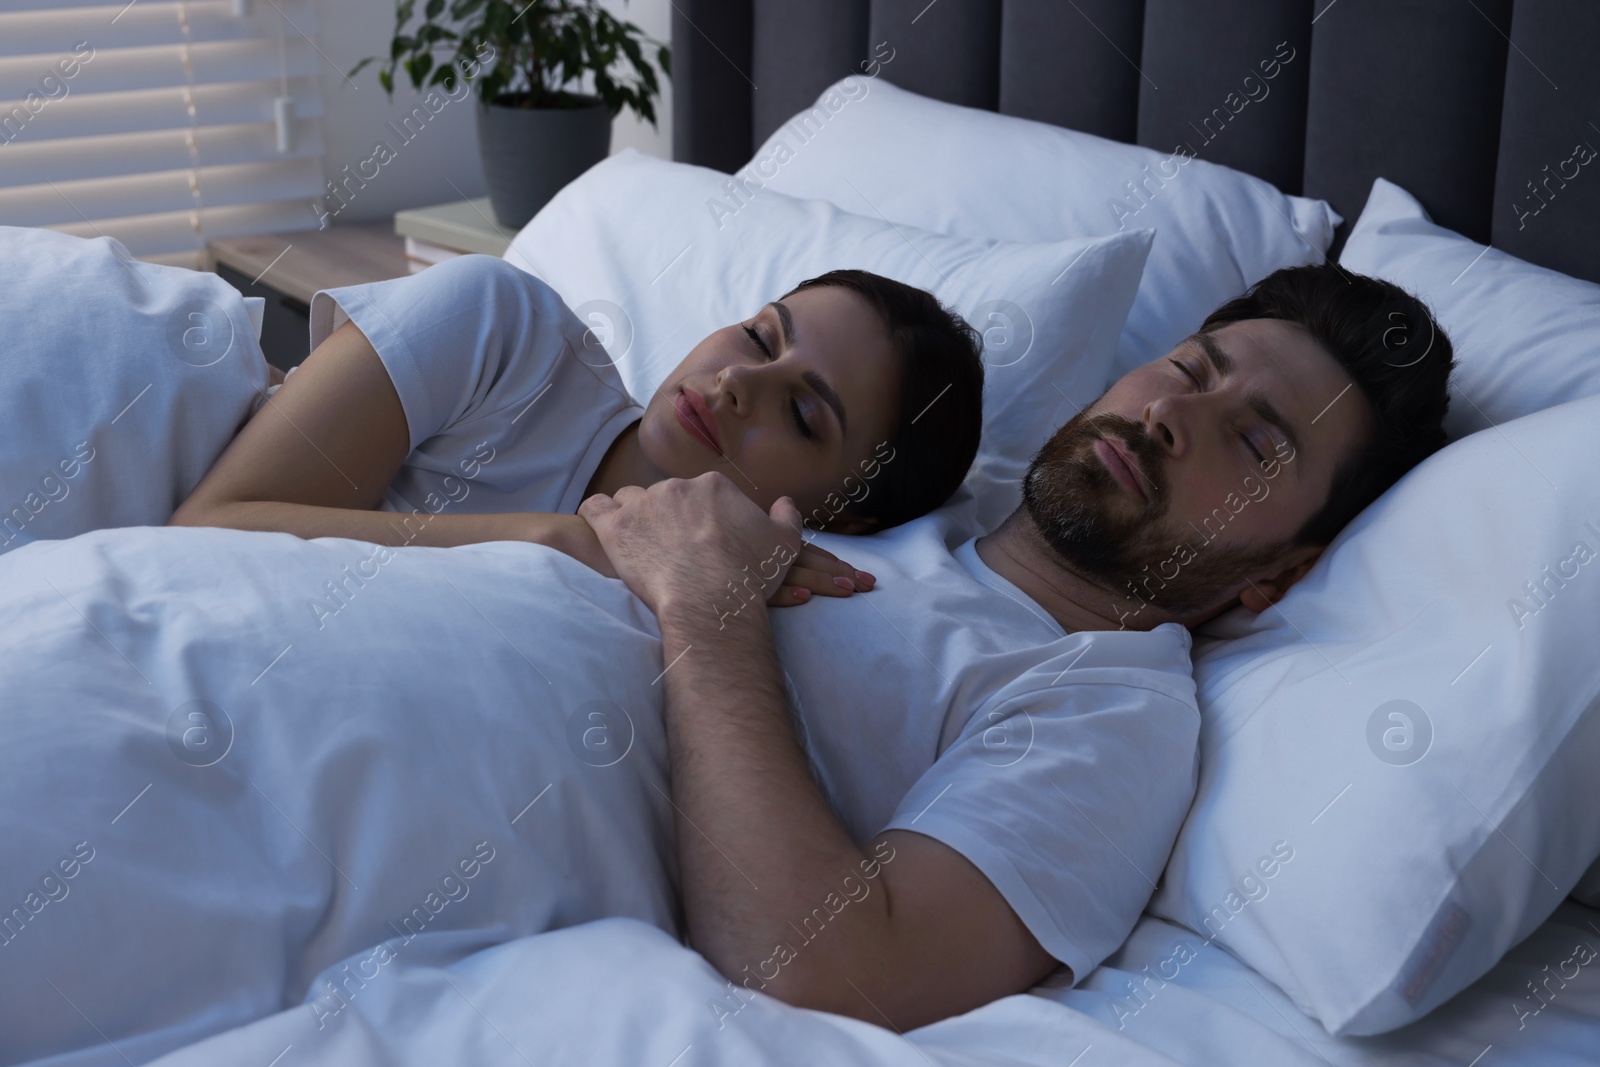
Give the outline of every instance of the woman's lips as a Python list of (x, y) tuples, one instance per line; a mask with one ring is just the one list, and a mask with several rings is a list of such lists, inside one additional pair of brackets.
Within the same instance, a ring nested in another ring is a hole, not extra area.
[(1095, 441), (1095, 450), (1116, 480), (1147, 503), (1148, 499), (1140, 483), (1140, 473), (1126, 454), (1107, 439), (1102, 438)]
[(675, 399), (674, 407), (680, 422), (694, 438), (719, 455), (723, 454), (722, 444), (716, 422), (708, 406), (700, 394), (691, 389), (683, 388)]

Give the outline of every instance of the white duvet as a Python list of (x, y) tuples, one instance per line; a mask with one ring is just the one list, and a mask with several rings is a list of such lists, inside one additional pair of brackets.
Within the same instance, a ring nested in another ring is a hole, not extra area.
[[(305, 542), (284, 534), (136, 527), (27, 546), (0, 558), (0, 909), (0, 1062), (13, 1063), (80, 1048), (142, 1060), (305, 1001), (308, 1016), (329, 1020), (343, 1013), (334, 989), (312, 977), (348, 955), (370, 977), (415, 954), (417, 937), (455, 930), (477, 946), (605, 916), (626, 916), (675, 930), (675, 870), (661, 718), (659, 637), (653, 617), (624, 587), (547, 548), (511, 543), (394, 551), (336, 538)], [(389, 940), (388, 960), (366, 951)]]
[[(355, 990), (339, 1017), (327, 1020), (301, 1005), (162, 1058), (159, 1067), (204, 1067), (222, 1063), (378, 1067), (470, 1063), (484, 1067), (581, 1064), (590, 1067), (747, 1067), (758, 1064), (804, 1067), (1465, 1067), (1583, 1067), (1594, 1064), (1600, 987), (1593, 977), (1546, 990), (1550, 1001), (1535, 1016), (1518, 1018), (1511, 1007), (1580, 945), (1600, 942), (1600, 911), (1569, 902), (1478, 983), (1420, 1022), (1377, 1038), (1331, 1038), (1271, 984), (1202, 937), (1153, 917), (1144, 918), (1122, 950), (1076, 989), (1040, 988), (904, 1034), (844, 1017), (788, 1007), (760, 993), (742, 1007), (710, 964), (657, 929), (628, 919), (603, 920), (474, 951), (466, 936), (426, 935), (379, 977)], [(103, 1045), (79, 1063), (121, 1064), (115, 1052)]]
[(1044, 986), (908, 1034), (737, 992), (676, 936), (674, 870), (653, 619), (623, 587), (550, 550), (513, 543), (382, 552), (360, 542), (190, 528), (128, 528), (28, 546), (0, 558), (0, 858), (0, 1062), (80, 1067), (158, 1061), (166, 1065), (582, 1064), (603, 1067), (776, 1064), (1151, 1067), (1190, 1065), (1425, 1067), (1467, 1063), (1491, 1045), (1499, 1063), (1590, 1063), (1600, 996), (1590, 964), (1530, 1022), (1512, 1010), (1528, 985), (1600, 939), (1600, 913), (1570, 905), (1467, 993), (1416, 1025), (1380, 1039), (1330, 1039), (1267, 981), (1190, 932), (1147, 917), (1119, 953), (1072, 990)]

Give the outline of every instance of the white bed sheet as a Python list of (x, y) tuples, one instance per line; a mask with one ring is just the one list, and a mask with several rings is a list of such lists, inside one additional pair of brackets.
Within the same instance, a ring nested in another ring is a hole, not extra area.
[[(1182, 927), (1146, 915), (1122, 949), (1074, 990), (1053, 989), (1048, 981), (1032, 992), (1099, 1021), (1108, 1029), (1185, 1065), (1385, 1067), (1501, 1067), (1510, 1063), (1558, 1067), (1600, 1064), (1600, 955), (1600, 911), (1569, 900), (1475, 984), (1418, 1022), (1378, 1037), (1333, 1038), (1301, 1011), (1274, 985), (1224, 951)], [(1174, 975), (1169, 982), (1150, 981), (1143, 1003), (1131, 991), (1147, 974)], [(1549, 980), (1546, 1002), (1534, 999), (1528, 984)], [(1589, 964), (1574, 962), (1574, 948), (1588, 945)]]
[[(1331, 1038), (1258, 974), (1190, 932), (1147, 915), (1121, 951), (1074, 990), (1055, 988), (1051, 983), (905, 1035), (844, 1017), (793, 1009), (760, 994), (734, 1013), (726, 984), (702, 958), (657, 928), (633, 920), (609, 919), (479, 949), (466, 934), (425, 935), (378, 978), (358, 989), (332, 1019), (301, 1005), (165, 1056), (160, 1067), (196, 1067), (217, 1063), (338, 1064), (353, 1067), (470, 1062), (488, 1067), (569, 1063), (663, 1067), (770, 1064), (966, 1067), (1220, 1067), (1460, 1067), (1517, 1064), (1564, 1067), (1600, 1061), (1600, 959), (1583, 966), (1531, 1016), (1527, 983), (1545, 980), (1582, 944), (1600, 947), (1600, 911), (1570, 901), (1478, 983), (1417, 1024), (1378, 1038)], [(1127, 985), (1172, 957), (1180, 943), (1194, 954), (1129, 1017), (1116, 1011), (1129, 997)], [(121, 1064), (117, 1052), (104, 1047), (50, 1067)]]

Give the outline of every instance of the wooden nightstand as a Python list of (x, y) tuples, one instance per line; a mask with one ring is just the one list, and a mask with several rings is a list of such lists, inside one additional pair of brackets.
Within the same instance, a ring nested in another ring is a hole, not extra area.
[(309, 303), (316, 291), (401, 277), (408, 273), (403, 238), (396, 235), (390, 222), (336, 225), (326, 229), (215, 240), (207, 245), (219, 275), (246, 295), (266, 298), (260, 345), (269, 363), (286, 371), (300, 363), (309, 353)]

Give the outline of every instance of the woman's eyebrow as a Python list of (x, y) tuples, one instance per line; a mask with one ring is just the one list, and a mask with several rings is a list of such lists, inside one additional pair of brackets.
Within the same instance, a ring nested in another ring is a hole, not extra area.
[[(802, 379), (835, 413), (841, 428), (841, 436), (846, 436), (848, 429), (845, 408), (836, 391), (816, 372), (808, 370), (801, 375)], [(773, 301), (767, 305), (774, 309), (779, 319), (786, 346), (793, 346), (795, 339), (794, 323), (790, 310), (780, 301)]]
[(774, 309), (779, 319), (785, 344), (792, 347), (795, 342), (795, 336), (793, 320), (789, 309), (780, 301), (773, 301), (767, 305)]
[(841, 436), (845, 436), (848, 431), (844, 405), (838, 395), (828, 383), (818, 373), (808, 370), (802, 373), (802, 378), (807, 384), (834, 412), (839, 422), (841, 430)]

